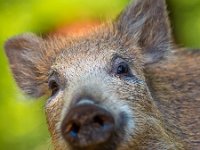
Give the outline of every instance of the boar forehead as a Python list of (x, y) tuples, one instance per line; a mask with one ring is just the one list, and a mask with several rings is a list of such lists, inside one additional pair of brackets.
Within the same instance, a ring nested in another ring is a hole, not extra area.
[(75, 73), (76, 73), (79, 68), (82, 70), (88, 71), (92, 69), (107, 70), (111, 67), (112, 63), (112, 60), (117, 57), (120, 57), (126, 60), (129, 64), (134, 65), (135, 68), (140, 70), (141, 69), (142, 61), (141, 57), (139, 53), (140, 48), (135, 45), (127, 46), (129, 45), (123, 44), (122, 43), (123, 37), (119, 37), (110, 32), (106, 33), (105, 34), (103, 30), (101, 31), (96, 33), (87, 38), (75, 40), (75, 41), (72, 40), (69, 45), (61, 50), (61, 51), (56, 57), (51, 69), (61, 73), (61, 74), (65, 73), (63, 71), (70, 70)]

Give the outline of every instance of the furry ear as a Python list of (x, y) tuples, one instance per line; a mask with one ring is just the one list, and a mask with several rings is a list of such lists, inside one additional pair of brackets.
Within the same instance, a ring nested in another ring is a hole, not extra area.
[(168, 16), (166, 8), (165, 0), (135, 0), (133, 4), (133, 1), (119, 17), (117, 23), (117, 30), (124, 36), (126, 36), (138, 44), (142, 49), (142, 53), (144, 57), (144, 62), (145, 64), (149, 64), (157, 62), (161, 59), (170, 51), (171, 45), (171, 32), (170, 25), (168, 20)]
[(12, 38), (8, 40), (5, 44), (5, 51), (7, 55), (13, 75), (19, 86), (25, 93), (31, 96), (36, 97), (42, 96), (45, 92), (45, 88), (48, 87), (44, 85), (46, 81), (46, 77), (44, 77), (47, 73), (43, 65), (42, 67), (41, 60), (43, 58), (40, 58), (41, 54), (41, 44), (43, 41), (43, 39), (36, 36), (37, 35), (31, 34), (24, 34)]

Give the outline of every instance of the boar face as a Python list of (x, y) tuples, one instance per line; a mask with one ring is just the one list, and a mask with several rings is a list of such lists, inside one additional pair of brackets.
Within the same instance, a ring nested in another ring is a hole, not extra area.
[[(115, 42), (110, 43), (101, 39), (101, 43), (97, 40), (90, 40), (86, 41), (84, 40), (61, 52), (61, 53), (56, 59), (53, 65), (52, 65), (49, 77), (50, 88), (52, 88), (53, 92), (47, 104), (47, 114), (51, 130), (54, 130), (54, 136), (59, 137), (59, 141), (65, 140), (71, 140), (68, 138), (59, 134), (63, 132), (61, 128), (66, 119), (67, 114), (71, 112), (80, 115), (80, 113), (92, 113), (93, 105), (101, 108), (110, 113), (113, 122), (111, 123), (104, 120), (107, 124), (112, 125), (112, 131), (104, 131), (107, 132), (112, 132), (107, 134), (105, 140), (97, 137), (100, 136), (104, 136), (99, 133), (89, 133), (91, 129), (84, 130), (83, 124), (90, 124), (87, 126), (92, 126), (89, 119), (80, 123), (75, 119), (78, 125), (77, 137), (79, 138), (76, 142), (75, 138), (71, 144), (74, 146), (87, 147), (88, 145), (108, 143), (102, 146), (108, 149), (114, 149), (122, 142), (128, 142), (136, 133), (135, 127), (142, 130), (146, 127), (139, 128), (141, 121), (144, 127), (145, 122), (152, 117), (154, 110), (150, 95), (143, 76), (138, 56), (127, 49), (123, 51), (121, 46)], [(91, 105), (87, 110), (81, 110), (73, 111), (72, 108), (82, 106), (83, 105)], [(82, 135), (82, 132), (88, 132), (89, 136)], [(137, 51), (138, 47), (131, 47)], [(96, 114), (92, 117), (98, 116), (98, 113)], [(59, 104), (60, 108), (55, 107)], [(64, 142), (60, 145), (65, 145), (65, 141)], [(95, 141), (90, 143), (91, 139)], [(67, 121), (71, 119), (67, 117)], [(104, 132), (102, 128), (101, 133)], [(81, 115), (80, 117), (77, 119), (81, 119)], [(80, 138), (86, 138), (87, 140)], [(55, 116), (55, 111), (57, 115)]]
[(39, 97), (43, 95), (48, 95), (49, 99), (47, 100), (46, 109), (47, 120), (55, 149), (110, 149), (108, 150), (121, 149), (125, 150), (134, 149), (146, 149), (150, 144), (152, 148), (165, 148), (166, 145), (173, 147), (175, 145), (171, 137), (163, 127), (161, 119), (158, 110), (155, 105), (145, 81), (144, 72), (145, 67), (152, 64), (166, 59), (166, 55), (170, 53), (170, 31), (164, 0), (138, 0), (134, 3), (129, 5), (123, 13), (112, 23), (106, 23), (94, 30), (89, 36), (76, 39), (65, 37), (52, 37), (48, 39), (43, 39), (31, 34), (23, 34), (8, 40), (5, 46), (6, 53), (10, 62), (12, 71), (19, 86), (24, 92), (34, 97)]

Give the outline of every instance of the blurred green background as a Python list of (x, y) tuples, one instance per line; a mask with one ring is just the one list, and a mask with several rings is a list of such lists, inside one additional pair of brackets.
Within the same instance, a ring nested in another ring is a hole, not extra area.
[[(14, 35), (26, 32), (34, 32), (40, 35), (46, 33), (51, 32), (63, 25), (71, 24), (73, 22), (86, 20), (103, 21), (103, 20), (115, 18), (118, 13), (125, 7), (129, 0), (55, 0), (57, 1), (49, 0), (0, 0), (0, 79), (0, 150), (41, 150), (52, 149), (50, 138), (47, 129), (44, 113), (45, 100), (40, 100), (34, 101), (24, 96), (16, 86), (9, 69), (7, 60), (4, 53), (3, 46), (6, 39)], [(183, 46), (187, 47), (196, 48), (200, 47), (200, 0), (194, 0), (190, 1), (186, 0), (168, 0), (169, 12), (172, 24), (175, 39), (179, 46)]]

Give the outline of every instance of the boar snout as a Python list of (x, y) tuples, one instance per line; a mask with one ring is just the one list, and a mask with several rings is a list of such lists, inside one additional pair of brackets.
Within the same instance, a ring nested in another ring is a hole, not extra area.
[(111, 113), (97, 105), (93, 104), (83, 103), (85, 104), (79, 104), (72, 107), (66, 115), (62, 123), (61, 130), (63, 136), (66, 141), (71, 145), (77, 147), (92, 147), (94, 148), (100, 144), (106, 143), (112, 136), (112, 135), (114, 131), (114, 125), (115, 127), (114, 119)]

